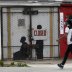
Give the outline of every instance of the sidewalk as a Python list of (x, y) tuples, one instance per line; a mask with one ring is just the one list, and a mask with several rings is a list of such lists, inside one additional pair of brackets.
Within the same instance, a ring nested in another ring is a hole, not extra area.
[[(0, 67), (0, 72), (72, 72), (72, 60), (67, 60), (67, 62), (64, 67), (64, 69), (61, 69), (56, 65), (62, 61), (63, 60), (56, 59), (52, 59), (50, 60), (35, 60), (37, 61), (33, 60), (29, 60), (17, 61), (14, 62), (20, 62), (27, 63), (29, 67)], [(10, 63), (13, 61), (4, 61), (4, 63)]]
[(61, 69), (56, 65), (58, 64), (27, 64), (31, 67), (0, 67), (0, 72), (72, 72), (72, 63), (67, 63), (64, 68), (65, 69)]
[[(43, 60), (25, 60), (15, 61), (13, 62), (19, 62), (29, 64), (53, 64), (51, 65), (56, 64), (57, 64), (61, 62), (63, 60), (61, 59), (45, 59)], [(72, 59), (68, 59), (66, 63), (72, 63)], [(8, 63), (8, 64), (14, 61), (3, 61), (5, 62), (3, 63)]]

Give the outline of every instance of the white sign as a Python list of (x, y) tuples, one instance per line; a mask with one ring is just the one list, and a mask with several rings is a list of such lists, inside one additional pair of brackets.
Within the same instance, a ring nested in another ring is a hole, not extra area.
[(64, 34), (64, 16), (62, 12), (60, 14), (60, 34)]
[(43, 40), (47, 39), (47, 30), (43, 29), (33, 29), (32, 32), (34, 41), (35, 40)]

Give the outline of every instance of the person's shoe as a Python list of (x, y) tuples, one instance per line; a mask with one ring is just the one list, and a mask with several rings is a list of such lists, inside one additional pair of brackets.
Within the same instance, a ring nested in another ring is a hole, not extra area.
[(57, 64), (59, 68), (63, 69), (64, 65), (60, 64)]

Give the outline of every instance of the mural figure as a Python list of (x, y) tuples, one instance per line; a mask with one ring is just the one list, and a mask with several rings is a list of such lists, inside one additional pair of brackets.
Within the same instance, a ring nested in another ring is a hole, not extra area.
[(29, 45), (24, 41), (26, 41), (26, 37), (21, 37), (20, 43), (21, 41), (22, 44), (20, 50), (20, 51), (14, 53), (13, 55), (13, 59), (16, 60), (23, 60), (29, 58)]
[[(36, 40), (36, 46), (37, 44), (36, 51), (37, 59), (43, 59), (43, 40)], [(42, 27), (43, 26), (39, 25), (38, 24), (37, 29), (42, 29)]]

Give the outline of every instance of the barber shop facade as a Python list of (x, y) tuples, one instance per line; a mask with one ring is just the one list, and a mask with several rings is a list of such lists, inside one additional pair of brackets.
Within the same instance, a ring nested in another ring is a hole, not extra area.
[(59, 58), (60, 56), (60, 44), (57, 40), (60, 34), (63, 34), (63, 29), (60, 28), (61, 25), (64, 27), (61, 22), (61, 24), (60, 24), (60, 20), (62, 22), (60, 19), (60, 14), (59, 5), (53, 6), (40, 5), (32, 4), (34, 5), (14, 6), (7, 6), (6, 8), (4, 5), (1, 9), (1, 58), (4, 59), (10, 59), (19, 60), (23, 59), (21, 58), (24, 53), (22, 54), (20, 50), (22, 45), (21, 41), (20, 43), (21, 37), (25, 37), (26, 39), (25, 43), (26, 42), (29, 48), (27, 49), (29, 49), (29, 53), (26, 53), (29, 55), (28, 58), (24, 58), (27, 59), (44, 59), (55, 58)]

